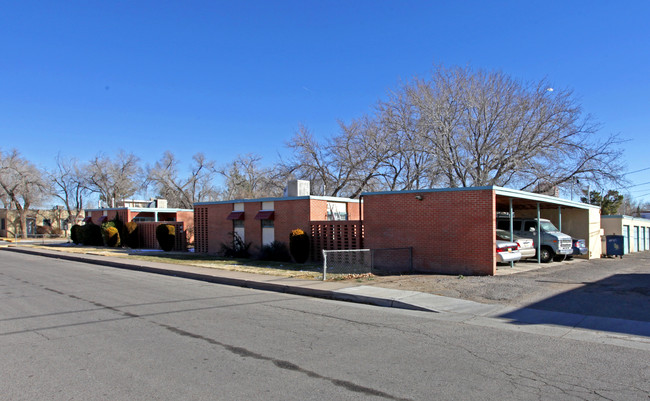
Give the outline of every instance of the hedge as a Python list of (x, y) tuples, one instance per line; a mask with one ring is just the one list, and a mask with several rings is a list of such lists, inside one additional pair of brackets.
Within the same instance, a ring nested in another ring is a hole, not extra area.
[(162, 250), (168, 252), (174, 249), (175, 245), (175, 236), (176, 238), (175, 230), (175, 226), (166, 224), (160, 224), (156, 229), (156, 238)]
[(310, 250), (310, 244), (308, 235), (304, 231), (300, 229), (294, 229), (290, 234), (289, 243), (289, 247), (291, 255), (297, 263), (302, 263), (306, 262), (309, 256)]

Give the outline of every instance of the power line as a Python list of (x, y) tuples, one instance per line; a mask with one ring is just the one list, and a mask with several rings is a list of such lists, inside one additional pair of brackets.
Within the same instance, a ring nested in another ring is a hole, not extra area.
[(636, 187), (644, 185), (650, 184), (650, 182), (644, 182), (646, 183), (637, 184), (625, 187), (625, 189)]
[(645, 168), (638, 170), (626, 173), (627, 174), (632, 174), (648, 170), (650, 170), (650, 167), (646, 168)]

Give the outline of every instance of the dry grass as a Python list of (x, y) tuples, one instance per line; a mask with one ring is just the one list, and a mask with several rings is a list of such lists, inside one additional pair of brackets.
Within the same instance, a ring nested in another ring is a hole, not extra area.
[[(194, 266), (198, 267), (279, 276), (285, 277), (318, 280), (322, 279), (322, 266), (318, 263), (309, 263), (301, 264), (286, 262), (277, 262), (252, 259), (234, 259), (202, 254), (196, 254), (188, 252), (175, 252), (149, 251), (102, 247), (93, 247), (69, 244), (33, 245), (35, 247), (44, 247), (48, 249), (54, 249), (65, 252), (117, 257), (135, 260)], [(352, 278), (345, 275), (328, 275), (328, 280), (340, 280), (346, 278)]]

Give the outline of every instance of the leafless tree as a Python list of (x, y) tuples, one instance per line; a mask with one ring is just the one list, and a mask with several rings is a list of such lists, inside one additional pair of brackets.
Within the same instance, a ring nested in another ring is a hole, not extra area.
[(225, 192), (221, 195), (226, 199), (240, 199), (266, 197), (277, 196), (281, 196), (284, 185), (272, 169), (263, 167), (260, 164), (262, 157), (258, 155), (251, 154), (240, 155), (227, 165), (218, 170), (225, 180)]
[(155, 165), (147, 168), (148, 182), (154, 185), (159, 195), (168, 200), (169, 207), (192, 209), (194, 203), (218, 199), (219, 192), (214, 182), (217, 174), (214, 161), (207, 160), (203, 153), (198, 153), (193, 156), (189, 174), (181, 177), (179, 171), (179, 160), (168, 150)]
[(441, 66), (436, 68), (429, 80), (416, 79), (403, 90), (409, 94), (409, 100), (417, 109), (418, 121), (431, 152), (435, 155), (437, 168), (445, 176), (448, 186), (508, 185), (527, 190), (569, 185), (575, 177), (601, 183), (605, 181), (615, 182), (621, 179), (620, 151), (617, 145), (621, 143), (617, 136), (611, 135), (604, 139), (598, 139), (598, 126), (589, 115), (584, 115), (571, 90), (552, 89), (546, 80), (528, 83), (522, 83), (501, 72), (475, 71), (469, 68), (445, 68)]
[(62, 201), (68, 213), (67, 221), (72, 224), (77, 222), (84, 208), (84, 199), (90, 194), (90, 190), (88, 189), (86, 179), (76, 159), (65, 159), (59, 154), (56, 158), (56, 165), (48, 174), (49, 181), (52, 183), (53, 195)]
[(139, 158), (133, 154), (120, 150), (114, 159), (102, 154), (98, 155), (90, 161), (86, 167), (85, 172), (87, 177), (88, 187), (91, 191), (98, 194), (100, 201), (105, 203), (109, 207), (115, 207), (117, 201), (123, 200), (134, 195), (142, 186), (144, 181), (142, 175), (142, 171)]
[(40, 169), (30, 162), (22, 157), (16, 149), (4, 155), (0, 150), (0, 188), (4, 194), (4, 202), (8, 202), (15, 207), (18, 213), (20, 222), (20, 227), (23, 239), (27, 237), (27, 229), (26, 218), (29, 208), (45, 200), (50, 192), (50, 189)]
[(339, 122), (340, 130), (339, 134), (322, 143), (317, 141), (308, 129), (302, 125), (287, 146), (294, 152), (289, 159), (280, 161), (276, 167), (285, 176), (294, 176), (300, 179), (307, 179), (312, 182), (313, 192), (322, 195), (358, 197), (363, 190), (384, 187), (382, 169), (394, 155), (396, 142), (379, 122), (366, 116), (346, 124)]
[(603, 187), (609, 184), (623, 182), (620, 145), (622, 141), (615, 135), (599, 136), (599, 127), (590, 115), (585, 115), (571, 90), (553, 89), (546, 79), (533, 82), (520, 82), (499, 71), (473, 70), (469, 68), (436, 66), (428, 79), (417, 78), (404, 83), (385, 100), (379, 101), (374, 114), (340, 126), (340, 132), (324, 141), (318, 141), (302, 126), (287, 146), (293, 151), (289, 158), (279, 163), (279, 170), (314, 182), (315, 189), (326, 195), (356, 196), (362, 191), (380, 189), (391, 190), (498, 185), (541, 192), (560, 187), (570, 190), (575, 179)]

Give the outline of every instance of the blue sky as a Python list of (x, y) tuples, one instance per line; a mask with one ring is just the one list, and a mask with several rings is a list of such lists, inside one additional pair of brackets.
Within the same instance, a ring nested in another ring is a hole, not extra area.
[(634, 187), (628, 189), (636, 200), (650, 201), (650, 124), (648, 114), (650, 107), (650, 1), (330, 1), (0, 1), (0, 146), (4, 151), (16, 147), (27, 158), (44, 167), (52, 167), (56, 153), (86, 161), (101, 151), (112, 155), (120, 148), (137, 154), (145, 164), (152, 164), (168, 149), (189, 163), (192, 154), (200, 151), (223, 165), (240, 154), (251, 153), (262, 155), (266, 164), (272, 164), (301, 123), (324, 137), (337, 131), (337, 120), (348, 121), (372, 110), (372, 106), (401, 81), (428, 74), (434, 63), (500, 70), (522, 80), (538, 80), (545, 77), (557, 88), (572, 88), (585, 109), (602, 124), (601, 134), (618, 133), (628, 141), (624, 145), (628, 171), (646, 170), (628, 175)]

